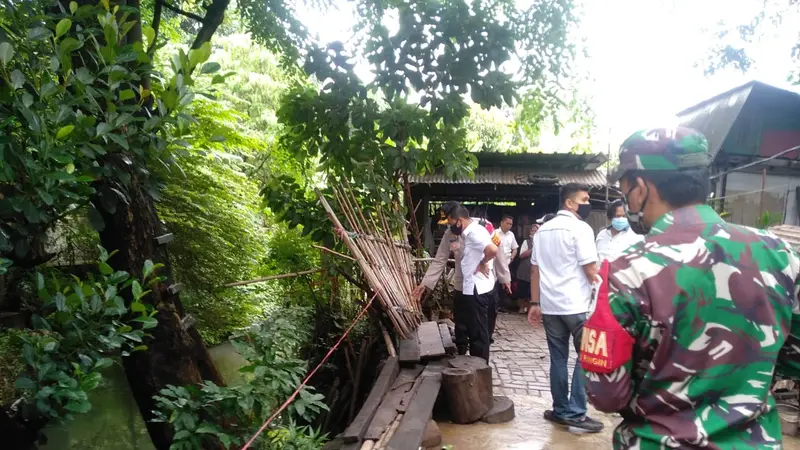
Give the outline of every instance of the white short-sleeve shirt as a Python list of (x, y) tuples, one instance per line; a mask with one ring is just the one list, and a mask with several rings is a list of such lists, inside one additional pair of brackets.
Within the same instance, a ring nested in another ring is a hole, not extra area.
[(568, 211), (562, 210), (551, 220), (542, 225), (535, 235), (531, 263), (539, 268), (540, 277), (541, 307), (543, 314), (556, 315), (565, 315), (587, 313), (591, 307), (592, 286), (585, 274), (583, 266), (590, 263), (596, 263), (598, 259), (595, 244), (594, 233), (591, 226)]
[[(495, 285), (495, 278), (492, 271), (488, 277), (480, 272), (476, 274), (475, 272), (484, 257), (484, 251), (486, 247), (492, 243), (491, 236), (486, 228), (473, 219), (472, 223), (463, 230), (462, 235), (464, 239), (464, 249), (461, 261), (461, 265), (463, 280), (463, 291), (464, 295), (473, 295), (477, 289), (477, 294), (484, 294), (494, 289)], [(494, 262), (490, 260), (490, 265)]]
[(598, 255), (598, 261), (601, 262), (606, 259), (610, 261), (614, 259), (630, 247), (644, 240), (644, 236), (637, 234), (630, 228), (613, 235), (610, 229), (607, 228), (600, 231), (596, 239), (596, 244)]
[(510, 230), (504, 233), (501, 229), (497, 229), (496, 232), (501, 242), (499, 246), (501, 251), (503, 251), (506, 257), (506, 260), (509, 261), (513, 250), (519, 248), (519, 245), (516, 240), (514, 233)]

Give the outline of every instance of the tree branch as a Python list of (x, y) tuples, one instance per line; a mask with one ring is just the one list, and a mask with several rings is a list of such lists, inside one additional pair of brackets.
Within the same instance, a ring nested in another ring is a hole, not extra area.
[(164, 2), (163, 0), (155, 0), (155, 2), (152, 22), (152, 27), (154, 31), (154, 35), (153, 40), (147, 50), (148, 55), (153, 55), (159, 35), (160, 23), (161, 21)]
[(207, 8), (205, 18), (201, 20), (202, 26), (195, 39), (191, 48), (194, 49), (200, 48), (203, 44), (211, 40), (212, 37), (222, 23), (224, 18), (224, 14), (231, 0), (214, 0)]
[[(156, 8), (160, 4), (172, 11), (178, 14), (202, 23), (203, 23), (205, 19), (196, 14), (185, 11), (173, 5), (172, 5), (165, 1), (157, 0), (156, 3)], [(157, 30), (155, 26), (153, 28)]]

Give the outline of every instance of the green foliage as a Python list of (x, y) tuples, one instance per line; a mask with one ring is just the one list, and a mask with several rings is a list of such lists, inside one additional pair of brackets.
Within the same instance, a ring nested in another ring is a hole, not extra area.
[[(160, 267), (147, 261), (143, 267), (141, 280), (131, 278), (127, 272), (115, 271), (106, 263), (111, 255), (101, 249), (97, 276), (90, 275), (88, 279), (61, 279), (55, 274), (48, 276), (37, 272), (35, 286), (42, 304), (39, 313), (32, 317), (34, 330), (15, 335), (17, 345), (21, 346), (24, 369), (14, 382), (15, 394), (21, 396), (20, 413), (24, 419), (41, 419), (55, 423), (71, 419), (73, 413), (87, 413), (92, 408), (86, 394), (97, 387), (102, 379), (102, 370), (111, 365), (115, 356), (127, 356), (132, 352), (146, 350), (147, 330), (157, 327), (154, 310), (142, 301), (152, 285), (162, 280), (154, 274)], [(122, 297), (127, 290), (133, 302), (127, 307)]]
[(773, 213), (769, 211), (764, 211), (758, 218), (756, 223), (756, 227), (763, 230), (769, 229), (771, 227), (782, 223), (783, 219), (782, 215)]
[[(172, 448), (189, 450), (200, 449), (214, 437), (226, 447), (242, 445), (261, 425), (295, 390), (307, 370), (307, 362), (297, 358), (303, 346), (308, 344), (308, 327), (300, 325), (309, 322), (309, 313), (302, 310), (287, 310), (274, 314), (259, 327), (237, 335), (233, 340), (236, 349), (249, 363), (239, 370), (245, 375), (246, 383), (238, 386), (220, 387), (208, 382), (198, 387), (183, 387), (169, 386), (154, 397), (157, 405), (157, 420), (171, 423), (176, 436)], [(287, 410), (274, 422), (261, 446), (266, 449), (310, 449), (324, 438), (308, 427), (297, 428), (293, 420), (312, 421), (320, 412), (327, 409), (322, 395), (315, 393), (312, 387), (305, 387)]]
[(158, 205), (159, 215), (176, 238), (169, 251), (175, 267), (175, 276), (186, 288), (182, 297), (183, 304), (198, 320), (198, 328), (206, 341), (211, 344), (219, 342), (233, 331), (250, 325), (258, 309), (254, 298), (234, 289), (222, 289), (223, 285), (230, 282), (255, 278), (261, 271), (262, 259), (267, 251), (268, 230), (261, 210), (257, 184), (246, 176), (245, 170), (249, 167), (241, 156), (259, 151), (262, 141), (243, 134), (240, 126), (241, 116), (221, 103), (204, 100), (195, 102), (189, 110), (197, 122), (190, 140), (191, 148), (178, 159), (184, 173), (159, 172), (162, 178), (168, 180), (162, 192), (162, 200)]
[[(155, 183), (145, 166), (154, 162), (170, 164), (173, 150), (185, 143), (179, 137), (187, 133), (192, 119), (184, 112), (194, 97), (192, 72), (210, 57), (210, 45), (188, 53), (180, 52), (172, 58), (173, 77), (166, 78), (155, 72), (141, 41), (126, 38), (135, 24), (136, 9), (104, 3), (77, 6), (61, 14), (45, 13), (45, 5), (32, 2), (23, 2), (9, 7), (0, 64), (0, 209), (0, 254), (10, 259), (41, 262), (47, 259), (38, 246), (54, 223), (77, 210), (87, 211), (89, 220), (98, 230), (104, 227), (96, 206), (113, 213), (119, 203), (128, 201), (126, 192), (133, 177), (148, 184), (151, 193), (155, 192)], [(145, 87), (145, 79), (157, 83), (158, 95)], [(155, 106), (142, 115), (143, 107), (151, 103)]]
[[(396, 204), (401, 174), (430, 172), (441, 166), (449, 177), (469, 174), (476, 167), (476, 159), (468, 152), (467, 133), (464, 122), (471, 111), (466, 96), (483, 109), (514, 104), (518, 88), (565, 75), (572, 50), (566, 39), (567, 30), (573, 20), (570, 1), (538, 2), (526, 10), (519, 10), (513, 2), (386, 3), (381, 1), (367, 0), (358, 3), (357, 52), (348, 50), (343, 43), (333, 42), (326, 47), (310, 46), (304, 61), (304, 70), (323, 84), (321, 89), (309, 86), (294, 86), (278, 111), (278, 118), (284, 129), (280, 144), (303, 163), (319, 161), (319, 169), (328, 180), (340, 180), (345, 177), (365, 196), (365, 203)], [(309, 193), (313, 185), (306, 180), (284, 176), (268, 178), (262, 193), (269, 207), (292, 226), (300, 225), (316, 239), (330, 238), (329, 227), (324, 226), (317, 215), (309, 215), (314, 198)], [(502, 69), (521, 48), (524, 52), (535, 49), (547, 49), (537, 55), (521, 54), (524, 69), (519, 81)], [(356, 74), (353, 60), (365, 58), (373, 68), (375, 81), (365, 86)], [(387, 18), (395, 18), (399, 27), (393, 34), (385, 24)], [(555, 90), (540, 89), (536, 93), (548, 98)]]
[(28, 333), (28, 330), (6, 329), (0, 329), (0, 405), (7, 405), (15, 399), (14, 395), (16, 392), (15, 383), (17, 378), (22, 375), (25, 369), (25, 365), (22, 355), (22, 335)]

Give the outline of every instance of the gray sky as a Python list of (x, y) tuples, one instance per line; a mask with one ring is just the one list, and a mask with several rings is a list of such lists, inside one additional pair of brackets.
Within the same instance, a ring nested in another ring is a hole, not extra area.
[[(597, 116), (596, 151), (604, 151), (609, 142), (614, 150), (627, 135), (638, 129), (672, 124), (675, 113), (704, 99), (754, 79), (791, 89), (785, 79), (794, 67), (790, 56), (791, 48), (799, 39), (795, 30), (800, 29), (800, 19), (797, 15), (786, 17), (783, 26), (768, 28), (769, 32), (750, 48), (758, 63), (746, 74), (729, 70), (706, 77), (698, 64), (717, 41), (713, 32), (721, 21), (731, 24), (748, 23), (762, 2), (743, 0), (586, 0), (578, 38), (585, 38), (590, 58), (580, 61), (581, 69), (589, 74), (590, 81), (581, 86), (581, 91), (591, 98), (591, 105)], [(316, 10), (300, 11), (304, 21), (324, 41), (347, 40), (354, 21), (352, 8), (320, 15)], [(572, 145), (567, 138), (548, 136), (543, 139), (542, 145), (557, 150), (566, 150)], [(372, 78), (368, 67), (362, 65), (359, 75), (366, 81)], [(391, 27), (392, 18), (387, 18), (386, 25)]]

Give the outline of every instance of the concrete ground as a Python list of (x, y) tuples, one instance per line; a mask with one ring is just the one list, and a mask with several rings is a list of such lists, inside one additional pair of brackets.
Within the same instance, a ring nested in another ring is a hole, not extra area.
[[(490, 360), (494, 371), (494, 394), (509, 396), (515, 403), (516, 419), (510, 423), (494, 425), (481, 423), (469, 425), (457, 425), (446, 423), (439, 423), (445, 445), (451, 445), (453, 450), (566, 450), (583, 449), (602, 450), (611, 449), (611, 435), (620, 418), (594, 411), (591, 407), (589, 415), (607, 425), (602, 433), (593, 434), (569, 431), (564, 427), (553, 425), (542, 418), (543, 411), (552, 407), (552, 399), (549, 389), (549, 359), (543, 327), (530, 327), (524, 315), (514, 314), (500, 314)], [(784, 448), (788, 450), (800, 450), (800, 439), (793, 437), (784, 437)], [(574, 351), (569, 362), (571, 373), (575, 363)]]

